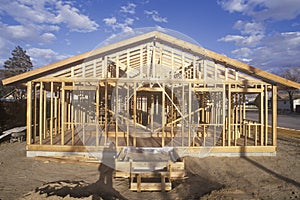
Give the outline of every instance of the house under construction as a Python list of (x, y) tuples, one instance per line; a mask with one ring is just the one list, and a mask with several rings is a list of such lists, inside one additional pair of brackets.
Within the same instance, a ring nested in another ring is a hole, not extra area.
[[(275, 155), (277, 135), (277, 90), (283, 87), (300, 88), (299, 84), (203, 48), (197, 45), (161, 32), (153, 31), (126, 39), (28, 72), (3, 80), (4, 85), (27, 84), (27, 156), (67, 154), (75, 152), (81, 154), (93, 152), (99, 152), (113, 142), (118, 150), (126, 147), (175, 147), (180, 155), (237, 155)], [(257, 95), (258, 103), (257, 119), (249, 119), (246, 105), (247, 95)], [(271, 105), (267, 104), (270, 97), (272, 97)]]

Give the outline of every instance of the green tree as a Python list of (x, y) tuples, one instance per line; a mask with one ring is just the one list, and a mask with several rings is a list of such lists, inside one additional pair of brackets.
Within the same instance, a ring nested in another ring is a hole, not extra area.
[(4, 62), (4, 66), (3, 66), (5, 70), (4, 69), (5, 75), (4, 73), (5, 78), (6, 78), (23, 73), (31, 70), (33, 67), (30, 57), (27, 55), (25, 50), (24, 50), (19, 46), (17, 46), (12, 52), (12, 57), (11, 57), (6, 61)]
[[(5, 69), (1, 70), (2, 76), (1, 78), (6, 78), (20, 74), (31, 70), (33, 67), (30, 57), (30, 56), (27, 55), (25, 50), (24, 50), (19, 46), (18, 46), (11, 52), (12, 57), (5, 61), (3, 66), (4, 68)], [(1, 97), (6, 94), (13, 90), (17, 89), (17, 86), (3, 86), (1, 81), (0, 88), (0, 95)], [(19, 95), (14, 98), (20, 99), (19, 98), (21, 97)]]

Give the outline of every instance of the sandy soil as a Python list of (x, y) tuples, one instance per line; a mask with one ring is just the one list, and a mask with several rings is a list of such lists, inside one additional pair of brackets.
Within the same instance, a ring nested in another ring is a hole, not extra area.
[(99, 180), (99, 170), (97, 166), (89, 166), (77, 164), (72, 164), (49, 162), (45, 162), (25, 157), (25, 143), (5, 143), (0, 145), (0, 200), (13, 199), (112, 199), (213, 199), (300, 199), (300, 139), (280, 136), (278, 140), (278, 152), (276, 157), (253, 157), (231, 158), (226, 157), (220, 158), (213, 157), (201, 158), (185, 158), (186, 168), (188, 178), (182, 181), (177, 181), (173, 182), (173, 189), (168, 192), (145, 192), (139, 193), (128, 190), (128, 179), (118, 179), (113, 180), (113, 189), (102, 184)]

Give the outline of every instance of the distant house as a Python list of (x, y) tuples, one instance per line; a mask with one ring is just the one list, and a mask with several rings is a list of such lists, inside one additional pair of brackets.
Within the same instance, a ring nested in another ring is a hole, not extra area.
[[(290, 104), (288, 96), (283, 94), (279, 94), (277, 98), (278, 106), (277, 104), (278, 108), (278, 113), (282, 113), (291, 112), (290, 108)], [(299, 112), (300, 114), (300, 96), (296, 95), (293, 100), (293, 111), (295, 112)]]
[(0, 100), (2, 101), (11, 102), (15, 101), (19, 99), (26, 99), (26, 91), (23, 89), (18, 89), (16, 88), (12, 90), (8, 93), (2, 96)]

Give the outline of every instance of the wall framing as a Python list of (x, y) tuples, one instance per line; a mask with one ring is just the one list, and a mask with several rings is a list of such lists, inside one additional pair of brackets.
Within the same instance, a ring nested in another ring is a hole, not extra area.
[[(16, 77), (3, 80), (3, 84), (11, 84), (23, 82), (27, 84), (27, 152), (54, 152), (86, 152), (100, 149), (106, 147), (112, 142), (119, 148), (130, 146), (143, 147), (173, 147), (182, 151), (182, 155), (188, 152), (199, 152), (208, 150), (214, 155), (256, 155), (263, 154), (274, 155), (276, 151), (277, 129), (277, 88), (288, 85), (292, 87), (300, 88), (299, 84), (291, 82), (266, 72), (162, 33), (156, 32), (151, 32), (110, 45), (26, 73)], [(258, 95), (259, 105), (259, 116), (257, 120), (248, 119), (246, 103), (247, 95)], [(268, 116), (270, 108), (268, 100), (271, 96), (271, 128), (269, 128)]]

